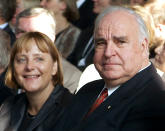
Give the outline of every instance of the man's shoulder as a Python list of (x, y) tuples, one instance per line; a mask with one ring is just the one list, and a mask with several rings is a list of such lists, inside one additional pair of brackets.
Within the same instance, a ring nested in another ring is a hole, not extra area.
[(88, 83), (86, 84), (82, 87), (81, 88), (78, 92), (77, 94), (86, 93), (94, 92), (97, 91), (101, 91), (104, 86), (105, 83), (103, 79), (99, 79), (101, 80), (96, 80)]

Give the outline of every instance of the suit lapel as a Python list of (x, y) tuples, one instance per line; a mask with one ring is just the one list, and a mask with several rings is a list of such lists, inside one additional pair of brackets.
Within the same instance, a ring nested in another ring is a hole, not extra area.
[[(79, 115), (77, 115), (73, 118), (75, 121), (75, 123), (80, 123), (78, 122), (83, 121), (86, 116), (86, 115), (90, 109), (94, 102), (104, 86), (104, 81), (102, 80), (98, 80), (97, 84), (96, 86), (90, 85), (90, 89), (87, 89), (89, 91), (85, 91), (83, 90), (87, 88), (86, 87), (85, 85), (77, 94), (77, 98), (78, 96), (81, 100), (81, 96), (83, 100), (82, 100), (80, 105), (74, 109), (76, 113), (77, 111)], [(74, 103), (78, 103), (75, 101), (79, 99), (75, 99), (75, 100), (73, 104), (74, 107)], [(83, 110), (82, 112), (80, 111), (79, 110), (79, 109)]]

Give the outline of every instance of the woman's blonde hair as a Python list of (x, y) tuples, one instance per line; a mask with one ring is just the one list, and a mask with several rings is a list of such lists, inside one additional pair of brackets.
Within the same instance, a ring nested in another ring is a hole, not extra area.
[(8, 87), (17, 89), (20, 88), (20, 87), (16, 80), (14, 76), (14, 65), (13, 67), (15, 57), (18, 52), (20, 52), (25, 49), (25, 50), (29, 50), (31, 47), (33, 43), (30, 41), (34, 40), (37, 46), (42, 52), (46, 52), (50, 54), (54, 62), (57, 62), (57, 71), (56, 75), (54, 75), (52, 80), (54, 85), (58, 84), (63, 85), (63, 78), (62, 67), (61, 65), (59, 53), (56, 47), (50, 38), (44, 34), (39, 32), (29, 32), (24, 34), (19, 38), (18, 38), (14, 44), (13, 48), (12, 48), (10, 60), (8, 68), (5, 79), (5, 82)]

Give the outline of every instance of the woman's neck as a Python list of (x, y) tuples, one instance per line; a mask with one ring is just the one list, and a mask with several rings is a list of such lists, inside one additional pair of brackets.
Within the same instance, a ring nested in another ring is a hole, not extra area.
[(26, 93), (28, 101), (28, 108), (27, 110), (29, 114), (34, 115), (38, 114), (38, 113), (42, 107), (49, 97), (52, 92), (54, 88), (55, 87), (49, 86), (51, 87), (45, 87), (47, 88), (42, 91), (40, 91), (33, 93)]
[(56, 21), (56, 34), (60, 33), (62, 31), (67, 28), (70, 24), (64, 16), (58, 15), (56, 17), (55, 15)]

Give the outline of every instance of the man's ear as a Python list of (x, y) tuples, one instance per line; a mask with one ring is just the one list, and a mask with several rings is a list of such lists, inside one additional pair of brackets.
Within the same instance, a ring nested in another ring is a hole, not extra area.
[(146, 38), (142, 41), (141, 46), (142, 44), (141, 48), (142, 46), (143, 55), (145, 55), (149, 56), (149, 42)]

